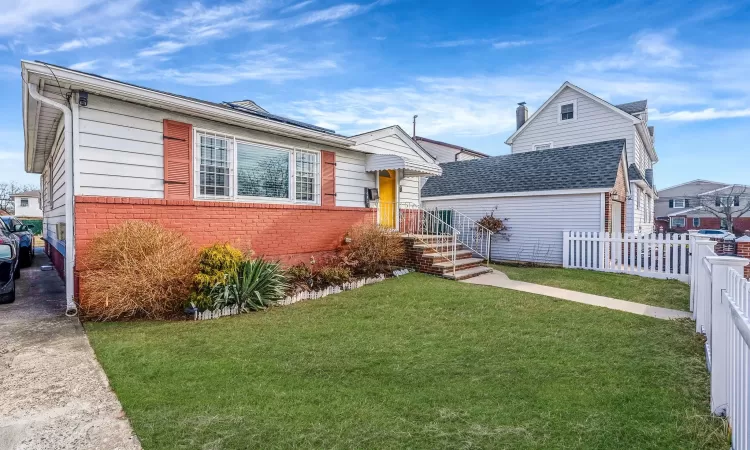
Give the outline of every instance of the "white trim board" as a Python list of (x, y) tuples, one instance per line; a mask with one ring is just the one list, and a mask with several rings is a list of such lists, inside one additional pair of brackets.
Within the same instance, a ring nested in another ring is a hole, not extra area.
[(532, 196), (574, 195), (577, 194), (593, 194), (610, 192), (611, 188), (590, 188), (588, 189), (577, 189), (557, 190), (535, 191), (496, 193), (468, 194), (427, 197), (422, 196), (422, 201), (425, 202), (435, 200), (453, 200), (464, 199), (487, 198), (517, 197)]

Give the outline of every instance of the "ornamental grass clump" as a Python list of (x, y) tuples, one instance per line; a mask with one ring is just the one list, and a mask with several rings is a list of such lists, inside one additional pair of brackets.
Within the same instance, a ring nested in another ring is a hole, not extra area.
[(210, 296), (213, 302), (213, 308), (220, 308), (237, 305), (243, 311), (253, 311), (265, 309), (283, 298), (288, 290), (288, 282), (285, 274), (279, 263), (267, 261), (261, 258), (242, 261), (234, 272), (229, 274), (225, 281), (216, 285), (211, 289)]
[(80, 274), (81, 292), (80, 312), (87, 320), (102, 321), (136, 318), (161, 319), (168, 318), (178, 313), (189, 293), (197, 270), (197, 254), (189, 239), (180, 233), (168, 230), (155, 223), (131, 220), (115, 226), (95, 237), (82, 254), (82, 269)]

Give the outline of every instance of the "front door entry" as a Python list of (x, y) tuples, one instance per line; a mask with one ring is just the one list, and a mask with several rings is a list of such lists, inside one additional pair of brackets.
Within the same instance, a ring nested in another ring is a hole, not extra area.
[(393, 229), (396, 229), (396, 212), (397, 214), (396, 195), (397, 191), (396, 184), (396, 170), (384, 170), (379, 172), (379, 222), (381, 226)]

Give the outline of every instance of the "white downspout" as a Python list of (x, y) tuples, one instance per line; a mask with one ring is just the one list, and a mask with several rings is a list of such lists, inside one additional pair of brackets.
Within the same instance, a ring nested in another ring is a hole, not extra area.
[(74, 269), (75, 255), (74, 220), (74, 184), (73, 161), (73, 121), (71, 109), (66, 105), (45, 97), (38, 92), (36, 86), (28, 83), (28, 92), (32, 98), (47, 105), (62, 111), (64, 116), (64, 131), (65, 135), (64, 144), (65, 166), (65, 219), (66, 223), (65, 230), (65, 249), (66, 253), (65, 258), (66, 315), (72, 316), (78, 312), (74, 299)]

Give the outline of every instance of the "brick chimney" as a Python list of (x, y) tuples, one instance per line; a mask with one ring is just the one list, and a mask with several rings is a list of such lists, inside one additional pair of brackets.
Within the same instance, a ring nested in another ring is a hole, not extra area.
[(517, 129), (520, 129), (528, 119), (528, 109), (525, 102), (519, 102), (516, 111), (516, 117)]

